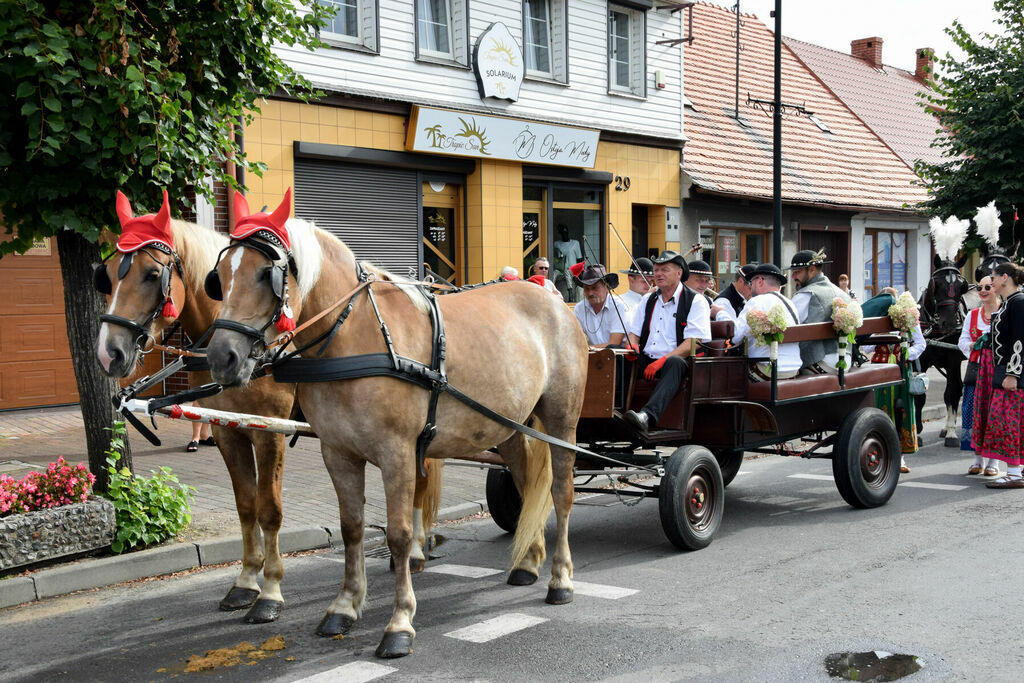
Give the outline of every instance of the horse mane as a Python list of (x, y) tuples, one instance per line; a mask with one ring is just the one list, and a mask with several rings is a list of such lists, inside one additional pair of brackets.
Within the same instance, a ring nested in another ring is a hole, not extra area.
[(363, 261), (359, 263), (364, 269), (374, 274), (377, 279), (399, 283), (396, 286), (408, 296), (416, 308), (422, 312), (426, 313), (430, 312), (429, 304), (422, 288), (411, 280), (394, 274), (367, 261)]
[(193, 290), (197, 293), (202, 290), (206, 274), (215, 267), (215, 262), (218, 254), (228, 243), (227, 235), (198, 224), (171, 219), (171, 231), (174, 241), (175, 248), (181, 259), (187, 282), (191, 281)]
[(317, 237), (318, 233), (326, 233), (318, 228), (311, 222), (302, 219), (290, 218), (286, 223), (290, 243), (297, 270), (297, 279), (300, 292), (300, 299), (304, 301), (319, 279), (321, 272), (323, 260), (323, 250)]

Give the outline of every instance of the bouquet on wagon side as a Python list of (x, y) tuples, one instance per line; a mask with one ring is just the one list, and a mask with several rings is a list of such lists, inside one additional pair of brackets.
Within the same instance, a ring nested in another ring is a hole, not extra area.
[(849, 345), (853, 343), (856, 330), (864, 323), (863, 311), (859, 303), (852, 301), (848, 302), (842, 298), (837, 297), (833, 300), (832, 313), (833, 326), (838, 334), (838, 349), (839, 357), (835, 367), (845, 370), (849, 368), (846, 350)]
[(919, 325), (920, 319), (920, 313), (916, 302), (910, 292), (905, 291), (897, 298), (896, 303), (889, 307), (888, 314), (895, 328), (901, 332), (905, 337), (909, 338), (913, 330)]
[(747, 320), (751, 333), (759, 346), (769, 345), (773, 361), (777, 356), (777, 344), (782, 341), (784, 333), (788, 326), (787, 316), (781, 304), (776, 304), (767, 311), (759, 310), (752, 310), (747, 315)]

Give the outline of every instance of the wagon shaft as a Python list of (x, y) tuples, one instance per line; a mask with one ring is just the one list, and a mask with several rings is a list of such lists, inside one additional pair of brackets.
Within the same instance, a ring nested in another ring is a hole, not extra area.
[(191, 406), (183, 406), (176, 404), (150, 411), (148, 400), (132, 399), (123, 404), (131, 412), (149, 416), (158, 415), (162, 417), (204, 423), (234, 429), (248, 429), (279, 433), (290, 435), (296, 434), (316, 438), (316, 435), (308, 423), (279, 418), (258, 416)]

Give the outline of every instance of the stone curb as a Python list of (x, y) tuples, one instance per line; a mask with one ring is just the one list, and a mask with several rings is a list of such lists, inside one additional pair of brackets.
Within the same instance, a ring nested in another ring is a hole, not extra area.
[[(240, 535), (190, 543), (181, 543), (112, 557), (88, 558), (70, 564), (37, 571), (30, 575), (0, 580), (0, 609), (79, 591), (104, 587), (119, 583), (213, 565), (239, 561), (242, 555), (242, 543)], [(342, 541), (339, 527), (313, 526), (282, 530), (279, 535), (279, 547), (282, 554), (332, 547), (341, 547)], [(449, 507), (438, 511), (438, 521), (452, 521), (488, 510), (484, 500)], [(364, 541), (368, 546), (383, 545), (385, 533), (376, 527), (369, 527), (365, 530)]]

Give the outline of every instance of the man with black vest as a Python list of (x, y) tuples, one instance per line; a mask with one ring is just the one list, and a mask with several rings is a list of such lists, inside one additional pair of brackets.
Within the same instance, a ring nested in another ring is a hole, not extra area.
[(697, 342), (710, 340), (710, 311), (707, 299), (682, 284), (688, 276), (688, 268), (682, 256), (676, 252), (665, 250), (654, 262), (654, 287), (631, 313), (627, 328), (630, 341), (639, 351), (640, 368), (647, 380), (659, 380), (653, 394), (641, 411), (627, 411), (624, 418), (639, 431), (649, 431), (658, 421), (683, 380), (687, 367), (685, 360)]
[[(800, 323), (810, 323), (831, 322), (834, 299), (839, 298), (849, 303), (850, 297), (830, 281), (822, 272), (822, 266), (829, 262), (824, 251), (801, 250), (794, 255), (790, 267), (792, 278), (799, 288), (792, 298), (792, 303), (796, 307)], [(836, 336), (826, 340), (800, 342), (800, 351), (802, 367), (814, 372), (837, 374), (838, 344)]]
[(740, 267), (737, 271), (735, 281), (722, 291), (712, 303), (711, 310), (711, 318), (716, 321), (735, 321), (744, 307), (746, 301), (752, 295), (750, 281), (756, 268), (755, 264), (751, 263)]

